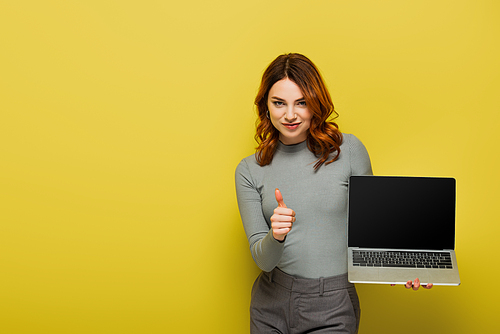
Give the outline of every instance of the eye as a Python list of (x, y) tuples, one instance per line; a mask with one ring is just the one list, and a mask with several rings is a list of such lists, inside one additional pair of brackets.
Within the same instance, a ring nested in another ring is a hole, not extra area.
[(307, 106), (305, 101), (300, 101), (296, 103), (298, 104), (297, 105), (301, 107), (306, 107)]
[(280, 107), (284, 105), (285, 104), (281, 101), (275, 101), (271, 102), (277, 107)]

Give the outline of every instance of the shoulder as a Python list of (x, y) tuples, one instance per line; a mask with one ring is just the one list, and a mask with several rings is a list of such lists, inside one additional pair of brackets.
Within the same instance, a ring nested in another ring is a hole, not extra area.
[(258, 172), (261, 167), (258, 163), (254, 154), (251, 155), (246, 157), (241, 160), (236, 167), (235, 173), (236, 179), (251, 181), (253, 177), (256, 174), (258, 174)]
[(363, 145), (362, 144), (361, 140), (353, 134), (347, 133), (342, 133), (343, 139), (342, 145), (346, 145), (344, 144), (350, 145), (355, 144), (353, 145), (359, 144)]
[(346, 149), (350, 151), (348, 152), (366, 151), (366, 147), (365, 146), (360, 139), (353, 134), (343, 133), (343, 141), (341, 147), (341, 149)]
[(251, 155), (246, 157), (241, 160), (238, 164), (236, 168), (236, 171), (247, 171), (254, 166), (259, 166), (256, 159), (255, 154), (253, 154)]
[(341, 154), (344, 153), (348, 155), (348, 159), (351, 170), (351, 175), (372, 175), (372, 171), (370, 158), (367, 150), (363, 143), (355, 135), (351, 134), (343, 134), (344, 138), (343, 143), (341, 147)]

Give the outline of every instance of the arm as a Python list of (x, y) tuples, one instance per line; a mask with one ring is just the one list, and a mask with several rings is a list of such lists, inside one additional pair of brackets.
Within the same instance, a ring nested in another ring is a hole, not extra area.
[[(350, 161), (351, 167), (351, 175), (373, 175), (371, 165), (370, 159), (367, 151), (365, 147), (360, 140), (353, 135), (350, 135), (349, 142)], [(432, 288), (433, 284), (421, 285), (419, 279), (417, 278), (413, 281), (409, 280), (405, 285), (406, 289), (410, 289), (411, 288), (416, 291), (421, 286), (426, 289)], [(392, 283), (391, 286), (395, 286)]]
[(250, 247), (252, 256), (258, 267), (265, 271), (271, 271), (279, 262), (283, 253), (284, 246), (284, 242), (280, 242), (273, 237), (273, 233), (266, 221), (262, 209), (261, 197), (253, 180), (246, 161), (242, 160), (236, 169), (235, 177), (235, 181), (237, 197), (240, 214)]
[(348, 145), (350, 161), (351, 171), (351, 175), (373, 175), (370, 158), (368, 152), (362, 142), (355, 136), (351, 134), (345, 134), (346, 138), (348, 141)]

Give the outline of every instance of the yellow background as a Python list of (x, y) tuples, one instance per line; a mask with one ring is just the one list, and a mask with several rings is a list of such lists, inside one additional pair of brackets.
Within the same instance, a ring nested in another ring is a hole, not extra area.
[[(498, 333), (498, 261), (491, 257), (498, 244), (499, 223), (500, 57), (500, 5), (496, 0), (444, 1), (200, 1), (92, 1), (1, 1), (0, 7), (0, 333), (248, 333), (248, 310), (251, 285), (259, 271), (252, 261), (237, 209), (233, 180), (235, 167), (242, 158), (253, 153), (255, 112), (253, 102), (263, 70), (278, 54), (297, 51), (310, 57), (322, 71), (339, 113), (340, 130), (357, 135), (368, 148), (376, 175), (454, 176), (458, 185), (456, 246), (462, 285), (414, 292), (400, 286), (358, 285), (362, 306), (361, 333)], [(416, 233), (432, 233), (432, 227), (422, 222)]]

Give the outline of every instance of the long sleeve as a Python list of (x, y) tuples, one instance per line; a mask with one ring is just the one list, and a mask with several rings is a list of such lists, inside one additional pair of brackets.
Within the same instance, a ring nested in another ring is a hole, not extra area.
[(364, 145), (356, 136), (350, 134), (345, 136), (350, 138), (346, 138), (348, 141), (349, 157), (351, 169), (351, 175), (373, 175), (371, 163), (369, 155)]
[[(353, 135), (345, 134), (338, 160), (330, 164), (321, 166), (317, 171), (312, 168), (318, 157), (308, 149), (306, 141), (293, 145), (286, 145), (279, 143), (271, 163), (265, 166), (260, 166), (253, 155), (242, 160), (236, 169), (235, 177), (237, 198), (241, 217), (250, 246), (252, 256), (257, 265), (264, 271), (270, 271), (276, 267), (291, 275), (307, 278), (327, 277), (347, 272), (347, 240), (346, 236), (348, 183), (351, 175), (368, 175), (372, 173), (369, 155), (363, 144)], [(295, 221), (292, 230), (287, 234), (285, 242), (281, 243), (274, 239), (272, 235), (270, 218), (277, 205), (275, 195), (275, 188), (279, 188), (285, 199), (287, 206), (296, 212)]]
[(272, 235), (272, 231), (265, 218), (263, 212), (261, 198), (257, 186), (253, 181), (246, 161), (242, 160), (236, 169), (235, 177), (235, 181), (238, 204), (241, 217), (250, 246), (252, 256), (258, 267), (265, 271), (271, 271), (279, 262), (283, 253), (284, 244), (277, 241)]

